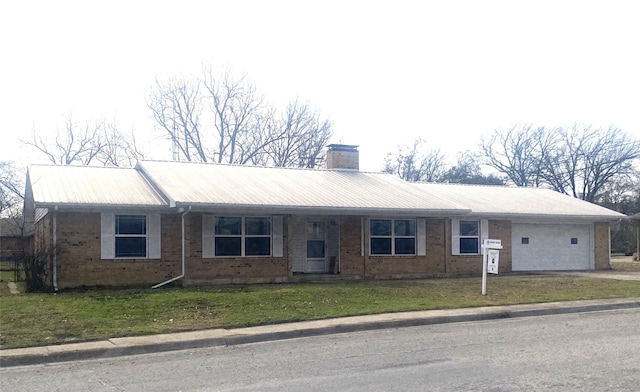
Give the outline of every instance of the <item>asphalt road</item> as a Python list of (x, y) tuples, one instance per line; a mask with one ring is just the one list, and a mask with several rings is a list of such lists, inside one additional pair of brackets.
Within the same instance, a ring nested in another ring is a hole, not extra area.
[(0, 384), (2, 391), (314, 391), (633, 391), (640, 391), (640, 309), (622, 310), (436, 325), (323, 336), (225, 347), (206, 348), (108, 359), (0, 369)]

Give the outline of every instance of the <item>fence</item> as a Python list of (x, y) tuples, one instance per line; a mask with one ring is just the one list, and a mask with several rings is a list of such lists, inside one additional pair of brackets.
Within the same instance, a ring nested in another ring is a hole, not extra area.
[(0, 272), (1, 280), (12, 281), (16, 282), (20, 281), (24, 279), (24, 272), (22, 263), (20, 261), (19, 252), (15, 251), (8, 251), (0, 251)]

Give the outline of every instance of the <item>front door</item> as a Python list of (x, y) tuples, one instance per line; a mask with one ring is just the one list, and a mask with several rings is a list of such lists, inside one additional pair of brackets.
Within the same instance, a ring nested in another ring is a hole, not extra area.
[(326, 230), (324, 221), (306, 221), (306, 248), (305, 273), (324, 273), (328, 272), (326, 253)]

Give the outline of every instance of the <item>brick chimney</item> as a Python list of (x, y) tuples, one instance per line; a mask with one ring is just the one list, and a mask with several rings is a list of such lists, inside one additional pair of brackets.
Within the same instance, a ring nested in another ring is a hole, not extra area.
[(357, 145), (331, 144), (328, 148), (326, 159), (327, 169), (330, 170), (352, 170), (359, 171), (359, 154)]

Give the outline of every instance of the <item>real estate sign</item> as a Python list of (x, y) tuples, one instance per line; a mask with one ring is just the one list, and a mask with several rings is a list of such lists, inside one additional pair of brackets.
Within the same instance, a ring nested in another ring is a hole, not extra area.
[(499, 250), (495, 249), (489, 249), (487, 253), (487, 273), (496, 274), (500, 273), (499, 272)]
[(495, 239), (484, 239), (482, 246), (482, 259), (483, 265), (482, 288), (482, 295), (486, 295), (486, 289), (487, 273), (498, 274), (499, 256), (499, 249), (502, 249), (501, 240)]

